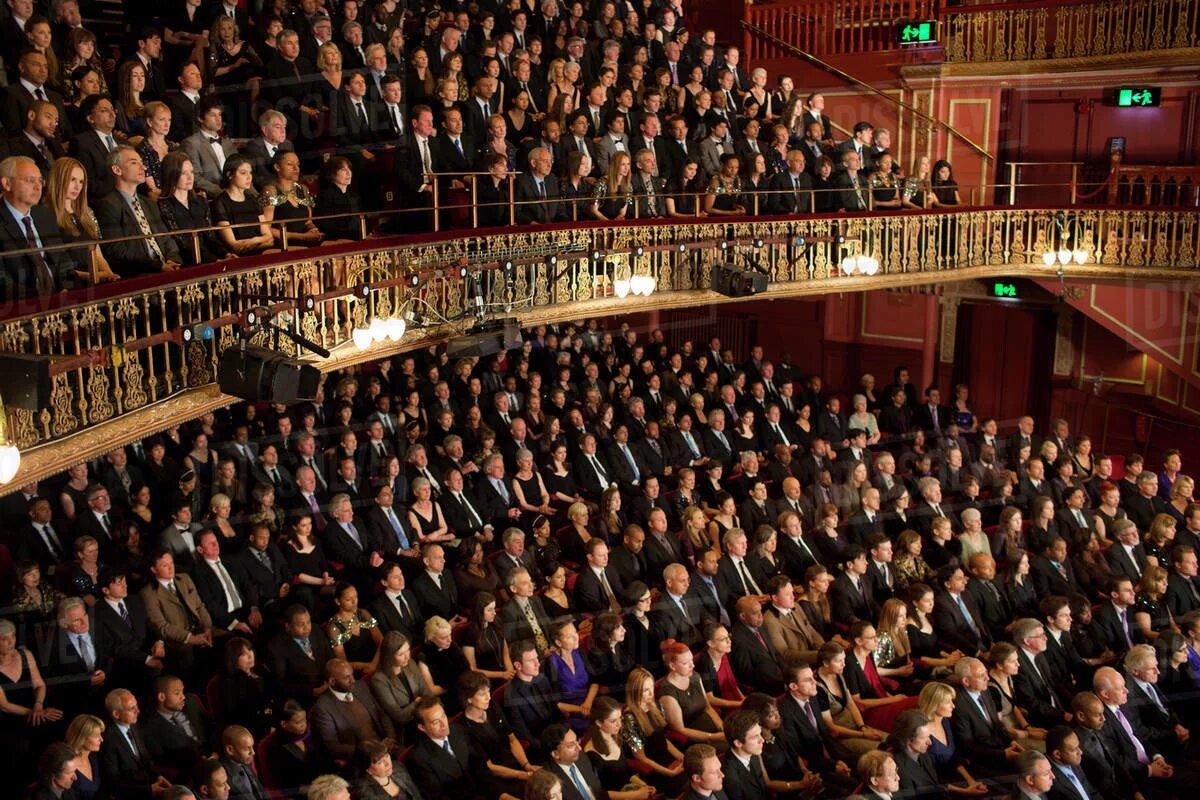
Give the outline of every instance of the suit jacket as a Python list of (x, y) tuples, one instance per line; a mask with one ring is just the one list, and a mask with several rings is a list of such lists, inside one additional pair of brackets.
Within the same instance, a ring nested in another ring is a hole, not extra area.
[(1065, 577), (1045, 555), (1034, 557), (1031, 567), (1030, 577), (1038, 597), (1045, 597), (1053, 595), (1067, 596), (1080, 591), (1079, 585), (1076, 581), (1073, 567), (1069, 560), (1062, 562), (1060, 566), (1067, 573)]
[[(254, 169), (254, 186), (259, 190), (276, 180), (272, 165), (273, 160), (268, 154), (266, 143), (261, 137), (255, 137), (249, 141), (242, 147), (241, 154), (249, 159)], [(277, 148), (282, 151), (287, 152), (294, 151), (294, 146), (290, 140), (284, 140)]]
[(398, 604), (390, 599), (386, 593), (382, 593), (371, 602), (370, 611), (379, 623), (383, 632), (397, 630), (416, 645), (423, 640), (424, 617), (421, 613), (419, 603), (411, 591), (407, 588), (401, 591), (406, 609), (402, 614)]
[(720, 170), (721, 155), (734, 152), (733, 146), (728, 141), (719, 143), (709, 136), (699, 143), (698, 153), (700, 165), (707, 175), (716, 175)]
[[(608, 790), (603, 786), (592, 764), (591, 758), (582, 753), (575, 766), (594, 800), (608, 800), (609, 796)], [(545, 768), (559, 777), (562, 788), (562, 794), (563, 800), (587, 800), (579, 790), (573, 778), (554, 761), (548, 757), (545, 761)]]
[[(1134, 608), (1130, 607), (1126, 609), (1125, 623), (1123, 627), (1119, 614), (1111, 602), (1102, 602), (1096, 610), (1093, 616), (1093, 628), (1105, 646), (1121, 656), (1130, 649), (1129, 640), (1134, 644), (1144, 643), (1144, 638), (1140, 629), (1134, 622)], [(1128, 641), (1126, 635), (1126, 629), (1129, 634)]]
[(814, 654), (824, 643), (824, 637), (809, 623), (802, 610), (797, 607), (789, 614), (784, 615), (772, 605), (768, 605), (765, 610), (762, 628), (764, 635), (777, 652), (800, 651)]
[(165, 588), (156, 581), (143, 588), (140, 595), (144, 603), (152, 634), (165, 641), (180, 644), (184, 643), (191, 633), (207, 631), (213, 628), (213, 622), (208, 610), (203, 603), (193, 582), (187, 575), (177, 574), (174, 583), (179, 596)]
[(1098, 794), (1089, 781), (1082, 765), (1071, 770), (1083, 787), (1084, 795), (1080, 795), (1078, 789), (1067, 777), (1061, 766), (1051, 759), (1051, 767), (1054, 777), (1054, 782), (1046, 796), (1048, 800), (1099, 800), (1103, 796)]
[(546, 223), (557, 221), (562, 218), (562, 209), (558, 201), (559, 195), (558, 179), (553, 175), (548, 175), (543, 179), (544, 197), (539, 194), (534, 176), (527, 170), (518, 177), (515, 189), (514, 199), (516, 203), (515, 216), (517, 224)]
[(104, 600), (98, 600), (93, 607), (96, 626), (109, 644), (113, 658), (113, 668), (116, 673), (115, 683), (119, 684), (126, 680), (143, 678), (150, 672), (144, 662), (148, 654), (149, 634), (149, 623), (144, 604), (138, 595), (130, 595), (123, 600), (129, 617), (128, 623)]
[[(1006, 769), (1008, 763), (1004, 751), (1013, 741), (1000, 721), (989, 692), (980, 692), (978, 706), (960, 686), (956, 691), (955, 705), (950, 722), (957, 747), (962, 747), (962, 752), (971, 754), (971, 759), (992, 772)], [(981, 705), (984, 713), (979, 710)]]
[(353, 703), (342, 702), (335, 697), (332, 691), (326, 691), (314, 703), (310, 712), (310, 717), (314, 738), (328, 757), (339, 761), (353, 759), (362, 740), (361, 734), (350, 706), (354, 703), (360, 704), (369, 717), (377, 738), (394, 738), (395, 730), (390, 718), (383, 713), (365, 681), (357, 681), (352, 689)]
[(314, 625), (309, 638), (312, 657), (308, 656), (300, 645), (283, 630), (268, 643), (266, 655), (269, 668), (276, 685), (284, 695), (304, 701), (312, 697), (315, 689), (324, 682), (324, 668), (328, 660), (334, 657), (332, 648), (323, 631)]
[(900, 793), (892, 795), (896, 800), (914, 798), (925, 800), (949, 800), (950, 795), (941, 788), (942, 784), (929, 753), (925, 753), (918, 756), (903, 753), (897, 755), (895, 759), (900, 778)]
[[(1065, 709), (1063, 700), (1058, 697), (1051, 666), (1043, 652), (1031, 663), (1028, 653), (1019, 648), (1017, 655), (1020, 668), (1018, 674), (1013, 677), (1013, 690), (1015, 703), (1026, 711), (1026, 715), (1031, 724), (1048, 728), (1065, 722), (1063, 715)], [(1038, 669), (1035, 674), (1033, 666)]]
[[(48, 175), (51, 165), (26, 134), (22, 131), (8, 138), (4, 144), (4, 149), (7, 156), (23, 156), (34, 160), (45, 179)], [(52, 160), (56, 160), (65, 156), (66, 152), (58, 138), (49, 138), (44, 140), (44, 146)]]
[(1136, 587), (1142, 573), (1147, 566), (1146, 556), (1142, 545), (1137, 545), (1133, 548), (1132, 557), (1120, 543), (1115, 543), (1105, 551), (1105, 558), (1115, 574), (1129, 578)]
[(1161, 749), (1170, 749), (1177, 745), (1175, 726), (1182, 723), (1179, 717), (1172, 709), (1166, 696), (1161, 690), (1157, 690), (1157, 703), (1139, 684), (1127, 670), (1123, 670), (1129, 697), (1123, 708), (1124, 713), (1132, 720), (1136, 720), (1136, 729), (1140, 729), (1155, 746)]
[(1121, 759), (1111, 748), (1107, 737), (1102, 731), (1096, 732), (1076, 725), (1072, 727), (1078, 736), (1083, 753), (1082, 760), (1082, 767), (1090, 783), (1097, 788), (1101, 797), (1114, 797), (1130, 795), (1134, 790), (1133, 780)]
[(676, 601), (668, 593), (663, 592), (651, 608), (650, 617), (662, 640), (674, 639), (685, 644), (690, 648), (697, 648), (703, 640), (701, 624), (706, 616), (701, 598), (690, 593), (680, 599), (687, 611), (686, 616)]
[(837, 172), (832, 181), (832, 188), (838, 190), (835, 202), (838, 208), (853, 212), (866, 210), (870, 189), (866, 182), (864, 171), (860, 170), (853, 179), (848, 171)]
[[(1137, 757), (1137, 749), (1112, 710), (1104, 707), (1105, 722), (1099, 733), (1104, 739), (1109, 751), (1130, 776), (1140, 784), (1148, 778), (1148, 770), (1146, 765), (1140, 763)], [(1152, 760), (1159, 752), (1137, 720), (1135, 715), (1129, 714), (1128, 703), (1122, 712), (1148, 757)]]
[(536, 742), (542, 729), (557, 719), (559, 714), (554, 704), (557, 694), (544, 670), (530, 682), (516, 679), (510, 682), (504, 692), (503, 703), (503, 710), (513, 730), (521, 740)]
[[(182, 259), (174, 238), (169, 236), (158, 236), (155, 240), (162, 254), (162, 259), (152, 256), (145, 240), (138, 239), (116, 242), (108, 241), (107, 237), (142, 236), (142, 231), (129, 204), (121, 194), (114, 190), (107, 196), (97, 201), (94, 208), (97, 221), (106, 239), (101, 246), (105, 256), (115, 271), (125, 277), (161, 271), (164, 260), (182, 264)], [(157, 205), (137, 197), (152, 233), (165, 233), (167, 229), (162, 220)]]
[[(477, 162), (477, 140), (464, 133), (458, 138), (462, 148), (461, 154), (448, 135), (440, 134), (430, 140), (431, 150), (431, 157), (435, 171), (439, 172), (464, 173), (473, 170)], [(449, 188), (448, 179), (444, 185)]]
[(82, 163), (88, 178), (88, 198), (93, 207), (102, 198), (112, 194), (115, 184), (115, 178), (108, 164), (109, 150), (96, 131), (90, 128), (76, 136), (71, 142), (70, 151), (71, 155)]
[(99, 750), (101, 784), (115, 790), (116, 796), (138, 800), (149, 800), (152, 796), (151, 787), (160, 773), (150, 757), (148, 748), (141, 730), (138, 726), (132, 726), (127, 730), (136, 747), (136, 752), (130, 747), (129, 740), (114, 726), (110, 726), (108, 733), (103, 739)]
[[(164, 100), (172, 111), (172, 123), (168, 138), (173, 141), (182, 142), (195, 133), (196, 129), (196, 112), (198, 104), (180, 91), (168, 92)], [(246, 30), (244, 27), (239, 30)]]
[[(574, 588), (575, 597), (578, 610), (585, 613), (598, 613), (610, 610), (610, 603), (604, 591), (600, 580), (595, 571), (585, 564), (580, 570)], [(610, 587), (617, 599), (617, 603), (622, 603), (624, 587), (621, 583), (616, 573), (606, 568), (604, 572)]]
[[(594, 143), (595, 148), (596, 166), (601, 174), (606, 174), (612, 158), (618, 152), (629, 153), (628, 137), (623, 133), (615, 140), (611, 134), (606, 133)], [(618, 139), (621, 145), (618, 150)]]
[(275, 543), (271, 542), (263, 553), (268, 563), (264, 565), (249, 547), (232, 557), (238, 569), (245, 578), (257, 599), (257, 603), (266, 606), (278, 601), (280, 587), (291, 582), (293, 573), (281, 550)]
[(806, 570), (819, 560), (819, 552), (816, 546), (812, 541), (811, 534), (803, 534), (801, 538), (801, 543), (794, 542), (789, 536), (779, 535), (776, 556), (780, 563), (782, 572), (797, 581), (802, 581)]
[(856, 590), (847, 573), (841, 572), (835, 579), (830, 587), (829, 594), (833, 619), (844, 625), (848, 626), (859, 620), (871, 621), (878, 617), (879, 606), (873, 594), (873, 590), (866, 575), (860, 577), (859, 582), (862, 592)]
[(198, 560), (192, 576), (201, 599), (211, 616), (215, 627), (226, 629), (258, 604), (258, 598), (253, 585), (248, 579), (236, 559), (225, 557), (220, 560), (233, 584), (241, 604), (234, 612), (228, 612), (228, 601), (223, 583), (215, 568), (202, 558)]
[(772, 177), (768, 188), (777, 193), (770, 196), (768, 208), (770, 213), (783, 214), (811, 213), (813, 207), (812, 200), (812, 176), (805, 171), (796, 177), (796, 182), (794, 186), (791, 173), (786, 170)]
[(834, 763), (831, 753), (830, 740), (815, 697), (809, 701), (813, 712), (813, 721), (810, 720), (802, 705), (788, 693), (778, 701), (781, 725), (777, 732), (777, 737), (787, 754), (790, 763), (796, 763), (796, 758), (802, 758), (813, 769), (824, 771), (832, 768)]
[[(517, 601), (513, 599), (506, 603), (500, 612), (498, 619), (504, 632), (506, 641), (515, 642), (524, 639), (535, 640), (535, 634), (531, 625), (519, 607)], [(528, 599), (529, 605), (544, 637), (549, 641), (549, 629), (551, 621), (540, 598), (535, 596)]]
[(40, 658), (41, 670), (48, 685), (52, 687), (61, 707), (68, 710), (78, 710), (103, 700), (104, 686), (92, 687), (89, 681), (96, 670), (110, 672), (113, 660), (113, 650), (104, 632), (92, 621), (90, 625), (89, 635), (94, 663), (90, 670), (78, 650), (76, 637), (56, 626), (46, 642), (40, 646)]
[(447, 800), (463, 798), (475, 799), (482, 796), (482, 789), (475, 780), (476, 771), (472, 768), (470, 752), (471, 746), (459, 723), (452, 723), (448, 740), (452, 753), (447, 753), (424, 734), (418, 734), (410, 757), (407, 761), (412, 777), (425, 800)]
[(229, 800), (256, 800), (269, 796), (253, 766), (240, 764), (226, 757), (220, 757), (219, 762), (225, 767), (229, 788)]
[(665, 202), (665, 188), (663, 179), (655, 176), (645, 176), (639, 171), (635, 171), (631, 181), (635, 204), (635, 218), (640, 219), (662, 217), (666, 215)]
[(1200, 607), (1200, 590), (1196, 586), (1194, 581), (1172, 572), (1168, 576), (1168, 584), (1164, 599), (1167, 606), (1173, 618), (1177, 620), (1182, 618), (1186, 614)]
[(732, 626), (733, 649), (730, 655), (731, 665), (740, 683), (747, 684), (754, 687), (756, 691), (763, 691), (773, 695), (779, 695), (783, 690), (783, 676), (778, 662), (780, 655), (769, 642), (761, 628), (757, 631), (737, 620)]
[(964, 654), (974, 654), (991, 646), (992, 638), (971, 596), (964, 592), (960, 596), (975, 624), (976, 631), (965, 620), (958, 606), (947, 592), (939, 592), (936, 598), (932, 622), (940, 640), (948, 650), (960, 649)]
[(994, 639), (1004, 638), (1005, 627), (1013, 621), (1013, 613), (1006, 595), (1002, 588), (996, 585), (995, 581), (988, 582), (975, 578), (971, 578), (964, 592), (971, 596), (979, 610), (980, 616)]
[[(19, 80), (14, 80), (6, 87), (4, 95), (2, 128), (13, 134), (23, 129), (26, 124), (28, 111), (35, 98)], [(65, 109), (63, 97), (47, 85), (43, 89), (47, 99), (57, 108), (59, 115), (59, 128), (63, 137), (69, 137), (72, 133), (70, 119)]]
[(359, 519), (355, 519), (350, 523), (358, 534), (361, 545), (357, 543), (340, 523), (330, 520), (324, 533), (325, 550), (330, 560), (336, 561), (351, 569), (362, 571), (369, 569), (370, 555), (376, 548), (363, 521)]
[[(77, 265), (70, 250), (47, 250), (40, 257), (30, 254), (19, 256), (5, 256), (0, 259), (0, 298), (8, 302), (38, 296), (38, 275), (42, 272), (42, 278), (54, 293), (75, 287), (75, 269), (86, 269), (87, 265)], [(53, 247), (65, 243), (53, 212), (47, 207), (35, 204), (28, 212), (42, 247)], [(0, 245), (5, 253), (30, 247), (23, 224), (11, 215), (6, 205), (0, 203)]]
[[(192, 161), (195, 168), (195, 187), (204, 190), (209, 197), (215, 199), (221, 192), (222, 165), (218, 161), (206, 134), (198, 130), (181, 143), (182, 148)], [(231, 140), (222, 137), (219, 144), (227, 159), (237, 151)]]
[(211, 730), (211, 721), (193, 695), (187, 695), (182, 713), (186, 716), (195, 738), (189, 737), (183, 729), (151, 708), (141, 718), (142, 733), (152, 760), (173, 782), (186, 780), (202, 756), (212, 751), (209, 737)]
[(412, 593), (416, 598), (422, 613), (426, 618), (438, 615), (450, 621), (458, 612), (458, 596), (456, 583), (448, 570), (441, 573), (441, 585), (440, 589), (425, 569), (416, 574), (411, 582)]

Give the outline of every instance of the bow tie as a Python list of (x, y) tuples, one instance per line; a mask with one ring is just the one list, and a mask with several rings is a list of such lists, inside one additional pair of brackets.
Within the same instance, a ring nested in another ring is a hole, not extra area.
[(220, 144), (220, 137), (206, 137), (207, 141), (211, 144)]

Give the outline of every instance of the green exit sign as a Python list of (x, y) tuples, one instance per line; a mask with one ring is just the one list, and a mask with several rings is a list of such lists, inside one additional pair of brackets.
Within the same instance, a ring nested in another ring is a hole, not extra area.
[(1157, 107), (1160, 103), (1161, 89), (1157, 87), (1121, 87), (1116, 90), (1116, 106), (1121, 107)]
[(937, 40), (937, 22), (932, 20), (916, 21), (897, 23), (897, 41), (902, 46), (912, 46), (936, 44)]
[(988, 284), (989, 294), (994, 297), (1004, 299), (1019, 299), (1016, 283), (999, 281), (994, 281)]

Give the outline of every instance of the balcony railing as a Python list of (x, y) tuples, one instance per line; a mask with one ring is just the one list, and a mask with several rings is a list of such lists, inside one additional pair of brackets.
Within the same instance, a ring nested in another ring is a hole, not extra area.
[[(768, 273), (773, 297), (946, 281), (986, 274), (1056, 274), (1042, 256), (1067, 249), (1084, 261), (1063, 266), (1067, 274), (1122, 276), (1177, 271), (1190, 278), (1200, 266), (1200, 213), (1109, 208), (1080, 210), (973, 208), (950, 212), (916, 211), (862, 215), (635, 221), (622, 224), (587, 223), (421, 237), (414, 240), (380, 239), (197, 267), (183, 272), (109, 284), (0, 322), (0, 351), (47, 356), (52, 363), (50, 395), (36, 412), (8, 407), (9, 437), (25, 454), (17, 483), (60, 471), (65, 461), (93, 457), (120, 443), (157, 432), (208, 409), (232, 402), (214, 387), (217, 356), (241, 339), (250, 310), (334, 352), (325, 368), (345, 366), (388, 352), (383, 346), (361, 353), (352, 345), (353, 329), (408, 311), (417, 312), (405, 340), (393, 346), (393, 351), (463, 332), (482, 308), (489, 317), (517, 315), (526, 323), (600, 313), (712, 302), (714, 266), (723, 262)], [(616, 297), (616, 286), (636, 275), (652, 277), (657, 288), (653, 297)], [(875, 274), (846, 274), (841, 265), (847, 255), (871, 255), (879, 265)], [(268, 332), (255, 332), (250, 340), (304, 358), (290, 340)], [(184, 336), (209, 328), (213, 338)]]
[[(897, 50), (896, 22), (934, 19), (938, 13), (939, 0), (793, 0), (786, 2), (746, 5), (744, 20), (774, 36), (813, 55), (820, 56), (881, 52)], [(747, 37), (749, 63), (783, 55), (769, 41)]]
[(1199, 0), (1061, 0), (1051, 4), (1036, 2), (965, 6), (945, 10), (942, 19), (942, 38), (946, 62), (957, 63), (1076, 59), (1200, 47)]

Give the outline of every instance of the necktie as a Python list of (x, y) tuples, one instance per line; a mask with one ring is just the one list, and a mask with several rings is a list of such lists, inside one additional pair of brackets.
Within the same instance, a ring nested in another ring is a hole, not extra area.
[(700, 453), (690, 431), (684, 431), (683, 436), (693, 459), (697, 459), (700, 457)]
[(229, 608), (231, 612), (241, 607), (241, 600), (236, 588), (227, 570), (221, 562), (217, 561), (215, 565), (216, 570), (226, 592), (228, 598)]
[(590, 800), (593, 796), (590, 790), (584, 781), (576, 765), (573, 764), (570, 769), (571, 777), (577, 788), (581, 797), (585, 800)]
[(46, 96), (41, 86), (38, 86), (35, 90), (35, 98), (41, 101), (46, 101)]
[(1139, 763), (1144, 764), (1148, 764), (1150, 760), (1144, 747), (1135, 734), (1129, 722), (1119, 707), (1114, 709), (1114, 713), (1125, 733), (1131, 741), (1135, 749)]
[(1122, 630), (1127, 646), (1127, 648), (1132, 649), (1133, 645), (1128, 622), (1126, 609), (1120, 609), (1118, 612)]
[(360, 130), (365, 131), (368, 126), (368, 121), (364, 106), (361, 102), (355, 103), (356, 109), (356, 113), (358, 118), (358, 122), (360, 126)]
[(772, 423), (774, 429), (783, 444), (790, 447), (790, 442), (782, 430), (778, 423)]
[(453, 752), (451, 749), (448, 738), (443, 740), (442, 747), (443, 751), (449, 755), (453, 756)]
[(462, 145), (461, 139), (455, 139), (454, 142), (456, 149), (460, 155), (465, 157)]
[(253, 800), (265, 800), (266, 796), (262, 786), (253, 770), (250, 766), (242, 766), (242, 770), (246, 781), (250, 786), (252, 791)]
[(672, 85), (679, 86), (677, 64), (673, 62), (669, 62), (669, 68), (671, 76), (671, 81)]
[(465, 495), (457, 494), (456, 496), (467, 515), (472, 527), (481, 527), (482, 523), (480, 518), (471, 505)]
[(272, 570), (272, 566), (269, 558), (266, 552), (252, 547), (251, 546), (250, 551), (254, 557), (262, 566), (268, 570)]
[(609, 602), (611, 610), (619, 613), (620, 609), (620, 604), (615, 595), (609, 582), (605, 571), (601, 570), (598, 574), (605, 595)]
[(634, 483), (637, 483), (640, 479), (640, 474), (635, 461), (627, 445), (628, 444), (621, 444), (620, 447), (629, 464), (633, 474)]
[(49, 524), (43, 524), (40, 529), (43, 539), (44, 539), (51, 554), (56, 561), (61, 561), (63, 557), (61, 545), (57, 537)]
[(725, 436), (723, 431), (714, 430), (713, 432), (721, 444), (727, 449), (731, 449)]
[(171, 721), (191, 739), (196, 742), (197, 738), (191, 725), (185, 714), (181, 711), (172, 714)]
[(88, 672), (93, 672), (96, 666), (95, 655), (91, 642), (88, 636), (80, 633), (77, 637), (77, 647), (81, 658)]
[(106, 134), (104, 137), (105, 144), (109, 152), (111, 152), (116, 149), (116, 144), (114, 138), (110, 134)]
[(502, 480), (496, 478), (492, 479), (493, 485), (504, 501), (506, 505), (510, 503), (510, 496)]
[(1081, 511), (1075, 508), (1074, 512), (1074, 516), (1077, 523), (1082, 529), (1087, 527), (1083, 516)]
[(601, 466), (598, 460), (594, 454), (588, 454), (589, 463), (590, 462), (600, 478), (602, 483), (607, 485), (608, 481), (607, 475), (605, 471)]
[(973, 632), (977, 635), (979, 634), (979, 630), (976, 624), (965, 605), (961, 595), (955, 595), (954, 598), (964, 619)]
[(749, 595), (753, 594), (756, 595), (761, 594), (759, 588), (750, 575), (746, 567), (744, 560), (737, 562), (738, 571), (746, 594)]
[(346, 532), (361, 550), (363, 545), (360, 537), (355, 527), (352, 522), (343, 523), (343, 527)]
[(152, 235), (153, 232), (151, 228), (144, 210), (139, 199), (135, 197), (132, 202), (131, 206), (135, 219), (142, 234), (147, 237), (146, 242), (150, 255), (155, 258), (160, 262), (165, 261), (163, 254), (157, 241)]
[(428, 140), (420, 140), (420, 148), (422, 163), (422, 167), (425, 173), (433, 173), (428, 146)]
[(316, 515), (320, 513), (319, 507), (317, 499), (315, 495), (310, 495), (308, 496), (310, 508), (313, 514)]
[(132, 628), (132, 623), (131, 618), (123, 601), (119, 601), (118, 606), (118, 611), (121, 618), (125, 624)]
[(304, 637), (299, 643), (306, 656), (312, 659), (314, 656), (314, 652), (311, 643), (311, 639), (308, 637)]
[(271, 476), (272, 482), (277, 489), (281, 487), (281, 478), (279, 474), (278, 469), (273, 467), (271, 470)]
[(539, 653), (544, 653), (548, 646), (548, 642), (542, 629), (538, 621), (530, 603), (526, 601), (523, 609), (524, 615), (532, 630)]
[[(44, 258), (40, 251), (36, 251), (29, 255), (35, 266), (35, 275), (36, 289), (39, 295), (48, 295), (54, 292), (54, 279)], [(23, 221), (27, 243), (30, 248), (37, 248), (39, 245), (33, 228), (31, 215), (25, 214)]]
[(392, 507), (388, 507), (385, 511), (385, 515), (392, 526), (398, 541), (400, 549), (407, 550), (410, 548), (410, 543), (404, 532), (403, 528)]
[(106, 533), (111, 534), (111, 525), (107, 513), (101, 515), (101, 522), (104, 529)]
[(396, 602), (397, 608), (402, 621), (403, 621), (410, 616), (409, 608), (402, 594), (397, 594), (395, 602)]
[(397, 106), (393, 105), (389, 106), (390, 110), (390, 117), (393, 125), (394, 133), (399, 134), (402, 132), (403, 128), (398, 108)]

